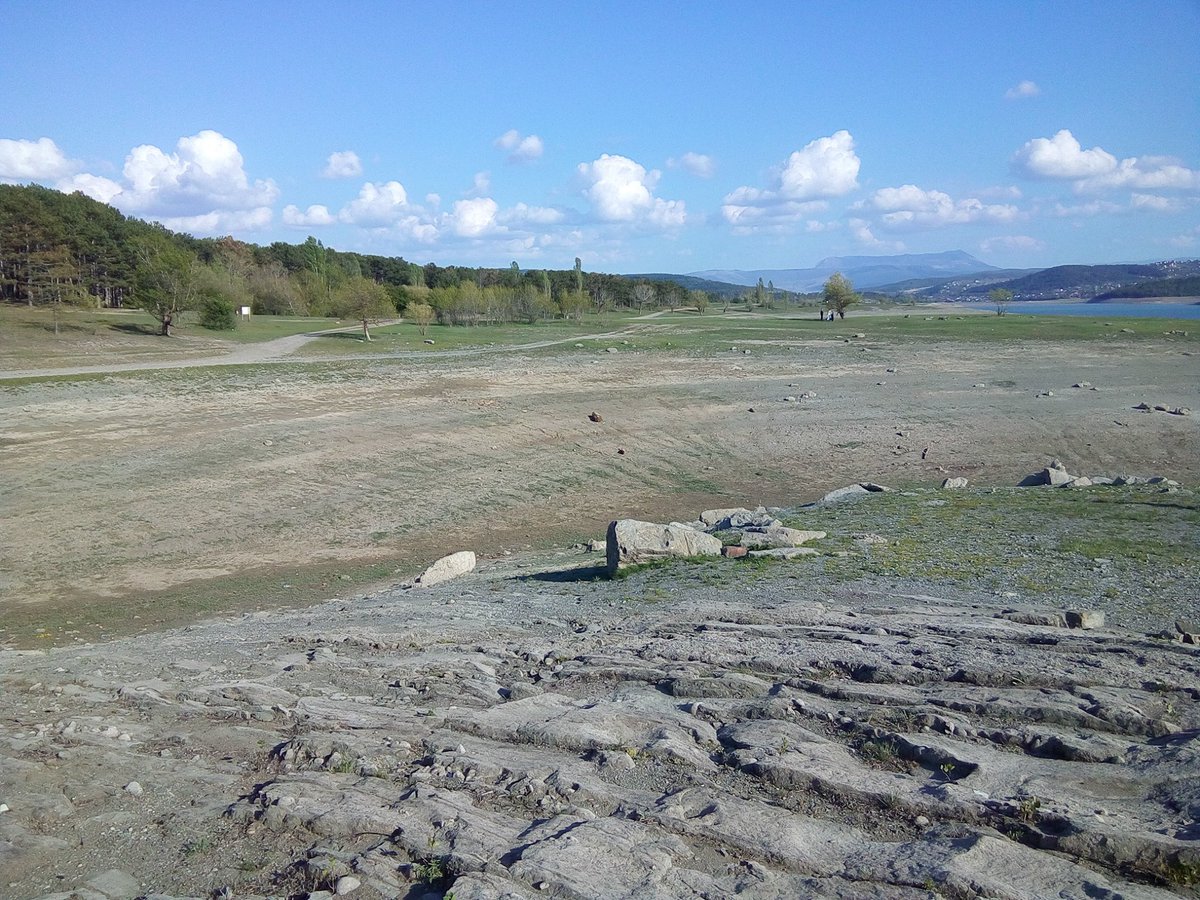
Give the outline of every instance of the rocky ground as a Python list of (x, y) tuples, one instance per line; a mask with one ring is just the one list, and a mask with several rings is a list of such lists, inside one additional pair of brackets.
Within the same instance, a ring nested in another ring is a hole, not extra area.
[[(431, 588), (397, 588), (298, 610), (264, 612), (97, 644), (0, 652), (0, 893), (10, 897), (207, 897), (347, 895), (364, 898), (870, 897), (1143, 898), (1198, 895), (1200, 855), (1200, 648), (1131, 614), (1144, 573), (1119, 567), (1096, 576), (1117, 589), (1082, 597), (1065, 587), (1037, 595), (944, 578), (933, 568), (911, 577), (838, 577), (848, 558), (868, 572), (871, 553), (895, 552), (901, 542), (847, 531), (864, 515), (883, 531), (947, 495), (975, 507), (982, 493), (955, 491), (861, 500), (855, 513), (791, 510), (782, 520), (828, 530), (819, 559), (679, 562), (602, 579), (603, 555), (578, 551), (485, 560), (474, 573)], [(1108, 490), (1130, 505), (1191, 502), (1189, 492), (1147, 486)], [(1109, 615), (1106, 628), (1055, 627), (1082, 604)], [(1027, 504), (1082, 492), (1021, 488)], [(1191, 601), (1172, 601), (1185, 617), (1197, 613), (1193, 582)]]

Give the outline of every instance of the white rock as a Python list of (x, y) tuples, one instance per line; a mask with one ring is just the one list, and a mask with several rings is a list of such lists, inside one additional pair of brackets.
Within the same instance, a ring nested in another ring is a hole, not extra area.
[(345, 895), (353, 892), (361, 886), (361, 880), (352, 875), (347, 875), (338, 879), (335, 885), (335, 894), (339, 896)]
[(132, 781), (124, 786), (124, 790), (128, 793), (134, 796), (140, 796), (143, 792), (142, 786), (136, 781)]
[(968, 487), (968, 479), (964, 477), (952, 477), (944, 480), (941, 486), (944, 489), (964, 489)]
[(472, 551), (459, 551), (438, 560), (416, 579), (415, 584), (422, 587), (428, 587), (448, 581), (473, 571), (476, 565), (476, 554)]

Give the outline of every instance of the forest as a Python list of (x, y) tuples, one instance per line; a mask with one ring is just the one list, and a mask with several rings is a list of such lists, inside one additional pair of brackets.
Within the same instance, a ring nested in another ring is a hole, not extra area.
[(409, 309), (450, 325), (577, 318), (587, 311), (691, 307), (703, 312), (713, 298), (707, 293), (670, 282), (583, 271), (578, 257), (572, 270), (524, 269), (515, 261), (505, 269), (418, 264), (399, 258), (334, 250), (312, 236), (299, 245), (277, 242), (262, 246), (229, 238), (196, 238), (127, 216), (80, 193), (68, 194), (38, 186), (0, 185), (0, 301), (34, 306), (111, 308), (140, 307), (154, 315), (166, 335), (185, 313), (196, 312), (202, 325), (213, 328), (235, 327), (235, 311), (249, 306), (253, 313), (388, 319)]

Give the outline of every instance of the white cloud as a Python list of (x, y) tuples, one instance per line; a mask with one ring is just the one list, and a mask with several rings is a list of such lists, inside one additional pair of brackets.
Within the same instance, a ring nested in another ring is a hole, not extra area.
[(216, 210), (193, 216), (174, 216), (156, 217), (158, 221), (170, 230), (203, 234), (231, 233), (235, 231), (255, 231), (267, 228), (272, 223), (273, 213), (271, 207), (259, 207), (245, 210)]
[(1082, 180), (1075, 186), (1078, 191), (1087, 193), (1126, 188), (1148, 190), (1183, 190), (1200, 188), (1200, 173), (1183, 166), (1177, 159), (1166, 157), (1133, 157), (1124, 159), (1113, 169)]
[(363, 170), (360, 158), (354, 151), (348, 150), (346, 151), (338, 151), (331, 153), (321, 174), (323, 178), (334, 179), (347, 178), (360, 176)]
[(673, 157), (666, 161), (669, 168), (679, 168), (697, 177), (708, 179), (715, 175), (716, 167), (715, 160), (710, 156), (689, 151), (677, 159)]
[(497, 203), (491, 198), (472, 199), (456, 201), (450, 217), (454, 233), (461, 237), (480, 237), (496, 229), (497, 225), (496, 220), (498, 209)]
[(1041, 91), (1040, 87), (1034, 82), (1030, 80), (1022, 80), (1018, 84), (1007, 90), (1004, 96), (1008, 100), (1013, 100), (1031, 98), (1040, 95)]
[(1168, 240), (1168, 244), (1173, 247), (1180, 249), (1188, 249), (1200, 243), (1200, 224), (1191, 230), (1175, 236)]
[(287, 205), (282, 212), (282, 220), (284, 224), (293, 227), (304, 227), (325, 226), (333, 224), (336, 220), (327, 207), (319, 204), (309, 206), (304, 212), (294, 205)]
[(509, 151), (508, 162), (517, 164), (530, 162), (542, 157), (544, 150), (544, 145), (542, 139), (536, 135), (523, 136), (515, 129), (510, 129), (493, 142), (497, 148)]
[(561, 222), (565, 219), (565, 214), (560, 210), (550, 207), (530, 206), (520, 202), (500, 215), (497, 220), (506, 225), (537, 225), (541, 226), (555, 224)]
[(654, 190), (661, 175), (657, 170), (648, 171), (635, 161), (624, 156), (604, 154), (591, 163), (581, 163), (577, 168), (587, 184), (583, 191), (599, 219), (610, 222), (647, 222), (667, 229), (683, 225), (686, 220), (686, 209), (684, 201), (666, 200), (654, 196)]
[(357, 198), (346, 205), (339, 213), (338, 218), (345, 223), (367, 227), (384, 227), (397, 223), (408, 214), (407, 194), (403, 186), (396, 180), (378, 184), (370, 182), (364, 183)]
[(902, 252), (906, 249), (904, 244), (899, 241), (885, 241), (875, 236), (871, 227), (871, 223), (866, 220), (852, 217), (848, 222), (852, 234), (859, 243), (867, 247), (894, 252)]
[(907, 184), (900, 187), (891, 187), (878, 190), (871, 197), (870, 204), (882, 213), (880, 221), (886, 228), (935, 227), (982, 222), (1007, 222), (1016, 218), (1019, 212), (1015, 206), (1004, 204), (985, 204), (977, 198), (967, 198), (956, 201), (947, 194), (936, 190), (925, 190), (915, 185)]
[(81, 173), (60, 180), (55, 184), (55, 188), (68, 194), (78, 191), (102, 203), (110, 203), (122, 190), (121, 185), (107, 178), (85, 173)]
[(250, 180), (244, 170), (244, 162), (235, 142), (214, 131), (206, 130), (178, 140), (175, 153), (166, 153), (154, 145), (138, 145), (127, 155), (123, 169), (126, 188), (112, 199), (123, 211), (156, 219), (164, 224), (186, 222), (195, 225), (184, 230), (215, 231), (238, 227), (261, 227), (269, 218), (270, 208), (278, 196), (278, 189), (271, 180)]
[(474, 174), (472, 187), (466, 192), (466, 196), (471, 197), (480, 197), (487, 196), (491, 190), (490, 172), (486, 171), (481, 171)]
[(0, 139), (0, 182), (41, 181), (64, 178), (78, 172), (79, 164), (67, 158), (52, 139), (44, 137), (36, 141)]
[(1070, 218), (1087, 217), (1122, 212), (1122, 207), (1118, 204), (1107, 201), (1096, 200), (1085, 203), (1070, 205), (1058, 203), (1049, 211), (1049, 215), (1058, 218)]
[(1027, 235), (1008, 235), (990, 238), (983, 241), (979, 245), (981, 252), (986, 254), (1018, 251), (1019, 252), (1041, 252), (1047, 247), (1043, 241)]
[(1098, 147), (1083, 151), (1079, 142), (1068, 129), (1062, 129), (1051, 138), (1035, 138), (1027, 142), (1015, 155), (1014, 162), (1019, 170), (1030, 177), (1052, 179), (1079, 179), (1100, 176), (1117, 168), (1117, 159), (1111, 154)]
[(787, 159), (773, 174), (770, 187), (764, 189), (748, 186), (738, 187), (724, 198), (722, 212), (727, 221), (736, 226), (745, 227), (768, 221), (778, 225), (803, 218), (814, 210), (812, 202), (849, 193), (858, 187), (857, 178), (861, 163), (854, 150), (854, 140), (848, 131), (842, 130), (830, 136), (814, 140), (800, 150), (792, 152)]

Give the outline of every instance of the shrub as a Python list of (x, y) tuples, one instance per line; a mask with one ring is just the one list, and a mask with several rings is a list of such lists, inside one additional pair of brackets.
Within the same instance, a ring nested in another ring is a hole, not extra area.
[(233, 303), (220, 296), (211, 295), (203, 298), (200, 305), (200, 323), (202, 327), (212, 330), (233, 330), (236, 326), (236, 318)]

